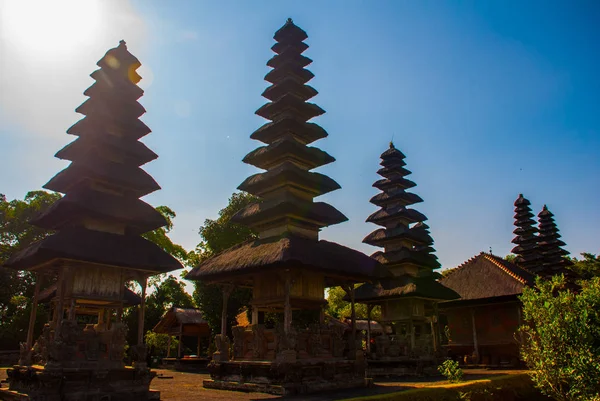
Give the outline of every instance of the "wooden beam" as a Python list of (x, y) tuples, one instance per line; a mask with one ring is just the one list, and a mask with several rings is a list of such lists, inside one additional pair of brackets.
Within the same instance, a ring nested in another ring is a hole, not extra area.
[(474, 349), (474, 354), (476, 359), (475, 363), (478, 363), (479, 357), (478, 341), (477, 336), (476, 323), (475, 314), (475, 310), (474, 308), (470, 308), (472, 324), (473, 343)]
[(144, 335), (144, 328), (145, 306), (146, 291), (147, 281), (147, 277), (145, 276), (138, 282), (141, 286), (141, 301), (139, 306), (138, 323), (138, 345), (143, 345)]
[(30, 317), (27, 336), (26, 343), (27, 350), (30, 351), (32, 347), (33, 343), (33, 337), (37, 311), (39, 294), (41, 282), (43, 277), (40, 273), (34, 273), (36, 281), (34, 291), (34, 295), (31, 308)]
[(291, 287), (292, 285), (291, 279), (291, 275), (288, 270), (285, 275), (284, 288), (284, 295), (285, 299), (284, 304), (284, 332), (286, 335), (291, 332), (292, 316), (292, 312), (290, 298)]
[(228, 300), (234, 288), (234, 286), (230, 284), (223, 284), (222, 287), (223, 298), (221, 324), (221, 335), (226, 337), (227, 323), (227, 312)]
[(367, 350), (370, 355), (371, 352), (371, 314), (374, 307), (374, 305), (372, 304), (368, 304), (367, 307)]
[(178, 353), (177, 358), (181, 358), (182, 356), (182, 347), (183, 329), (183, 324), (180, 324), (179, 331), (179, 336)]

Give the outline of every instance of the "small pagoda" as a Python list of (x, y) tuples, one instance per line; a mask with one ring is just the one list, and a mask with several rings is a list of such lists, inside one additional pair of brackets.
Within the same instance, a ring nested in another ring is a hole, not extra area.
[(535, 226), (534, 214), (532, 213), (529, 200), (525, 199), (522, 193), (514, 203), (515, 209), (515, 214), (514, 216), (516, 229), (512, 232), (517, 236), (511, 242), (517, 245), (510, 251), (516, 255), (515, 262), (517, 265), (534, 273), (540, 272), (542, 267), (541, 256), (538, 247), (538, 230)]
[(573, 263), (566, 257), (570, 253), (562, 248), (565, 244), (560, 238), (559, 230), (555, 222), (553, 213), (544, 205), (542, 210), (538, 215), (539, 223), (538, 248), (541, 258), (541, 268), (537, 274), (547, 277), (559, 274), (563, 274), (568, 277), (574, 277), (574, 272), (568, 269)]
[(439, 301), (455, 299), (459, 295), (437, 282), (439, 274), (433, 271), (440, 268), (433, 246), (433, 240), (425, 223), (427, 217), (409, 206), (423, 201), (421, 197), (407, 190), (417, 185), (405, 177), (412, 173), (405, 168), (405, 155), (392, 144), (381, 156), (381, 168), (377, 173), (383, 177), (372, 185), (382, 191), (370, 200), (380, 209), (368, 217), (367, 221), (382, 226), (364, 238), (362, 242), (385, 249), (371, 255), (386, 267), (394, 276), (378, 280), (375, 284), (366, 283), (356, 289), (355, 300), (368, 306), (368, 322), (373, 306), (380, 305), (382, 314), (381, 323), (392, 328), (392, 335), (383, 334), (375, 338), (375, 350), (368, 344), (369, 374), (378, 375), (422, 373), (426, 367), (435, 367), (436, 353), (439, 349), (439, 338), (437, 326), (437, 305)]
[[(324, 113), (323, 109), (308, 101), (318, 92), (306, 83), (314, 76), (305, 67), (313, 61), (301, 54), (309, 47), (304, 42), (308, 35), (289, 19), (275, 34), (272, 50), (276, 53), (266, 64), (273, 69), (264, 78), (271, 84), (262, 94), (269, 102), (255, 112), (269, 121), (252, 134), (251, 138), (266, 143), (244, 157), (244, 162), (265, 170), (246, 179), (238, 188), (259, 197), (261, 201), (238, 212), (232, 220), (256, 230), (259, 238), (231, 248), (203, 262), (188, 274), (186, 278), (222, 285), (224, 298), (221, 334), (216, 336), (217, 350), (209, 367), (212, 379), (204, 382), (204, 387), (287, 394), (365, 385), (365, 364), (362, 351), (353, 340), (347, 343), (343, 328), (329, 326), (324, 323), (325, 288), (334, 285), (353, 287), (353, 283), (368, 281), (379, 273), (379, 263), (363, 254), (338, 244), (318, 239), (320, 229), (347, 220), (345, 216), (332, 206), (323, 202), (315, 202), (314, 198), (340, 188), (333, 179), (311, 170), (334, 161), (332, 156), (309, 144), (328, 135), (325, 130), (309, 120)], [(234, 286), (252, 287), (252, 317), (250, 325), (233, 327), (233, 351), (230, 355), (226, 326), (227, 300)], [(315, 321), (307, 327), (294, 324), (291, 313), (296, 310), (315, 311)], [(261, 323), (259, 317), (264, 312), (283, 313), (283, 322), (271, 330)]]
[[(141, 78), (135, 71), (141, 64), (127, 49), (125, 42), (121, 41), (117, 48), (110, 49), (97, 64), (101, 68), (90, 75), (96, 82), (84, 92), (89, 98), (76, 111), (86, 116), (66, 131), (78, 138), (58, 152), (55, 157), (71, 161), (70, 165), (51, 179), (43, 188), (63, 193), (63, 197), (30, 223), (55, 233), (10, 257), (5, 267), (34, 273), (36, 283), (27, 341), (22, 346), (19, 365), (9, 370), (9, 389), (0, 391), (0, 399), (63, 400), (98, 400), (127, 401), (157, 399), (160, 395), (148, 389), (154, 373), (147, 369), (145, 347), (143, 343), (144, 306), (147, 277), (183, 267), (177, 260), (139, 235), (165, 225), (166, 221), (155, 209), (139, 198), (159, 189), (158, 184), (140, 166), (158, 157), (140, 141), (151, 130), (138, 118), (146, 111), (137, 101), (144, 92), (136, 85)], [(125, 283), (135, 280), (141, 287), (142, 293), (139, 302), (138, 343), (132, 345), (134, 366), (124, 366), (127, 327), (122, 320), (123, 307), (127, 300)], [(33, 329), (40, 289), (46, 282), (49, 290), (44, 292), (53, 306), (52, 320), (46, 324), (40, 337), (33, 343)], [(94, 314), (98, 316), (96, 323), (85, 324), (77, 320), (80, 314)]]

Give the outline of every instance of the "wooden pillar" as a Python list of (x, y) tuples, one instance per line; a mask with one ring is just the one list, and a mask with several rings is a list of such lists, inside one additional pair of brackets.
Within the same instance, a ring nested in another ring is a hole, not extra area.
[(66, 269), (63, 265), (60, 269), (57, 284), (57, 293), (56, 316), (55, 320), (56, 324), (55, 330), (59, 331), (62, 323), (64, 312), (64, 293), (65, 269)]
[(257, 306), (253, 306), (252, 309), (252, 315), (251, 324), (254, 325), (259, 324), (259, 311)]
[(201, 335), (199, 334), (197, 338), (197, 354), (196, 352), (197, 357), (200, 357), (201, 349)]
[(138, 283), (141, 285), (141, 301), (139, 306), (138, 321), (138, 345), (143, 345), (144, 335), (144, 327), (145, 305), (146, 291), (147, 281), (147, 277), (144, 276), (142, 280)]
[(35, 276), (36, 282), (35, 281), (34, 295), (31, 308), (30, 317), (27, 336), (26, 343), (27, 351), (31, 350), (33, 343), (33, 337), (36, 318), (38, 304), (39, 292), (42, 279), (42, 275), (34, 272)]
[(374, 307), (374, 305), (372, 304), (368, 304), (367, 307), (367, 350), (370, 355), (371, 352), (371, 314)]
[(415, 347), (415, 330), (413, 321), (411, 316), (411, 318), (409, 322), (410, 340), (411, 342), (411, 352), (414, 351)]
[(228, 284), (222, 285), (223, 299), (222, 307), (221, 330), (221, 335), (226, 337), (227, 321), (227, 312), (228, 300), (235, 286)]
[(178, 349), (178, 353), (177, 357), (178, 359), (182, 357), (182, 347), (183, 329), (183, 324), (180, 324), (179, 331), (179, 340)]
[(98, 317), (98, 325), (104, 324), (105, 322), (105, 309), (103, 308), (99, 310)]
[(171, 349), (172, 337), (170, 333), (169, 332), (168, 338), (167, 349), (167, 353), (166, 357), (169, 358), (170, 356)]
[(71, 298), (69, 307), (68, 316), (68, 320), (75, 320), (76, 316), (76, 300), (73, 298)]
[(118, 307), (117, 306), (116, 313), (116, 318), (115, 318), (117, 323), (121, 323), (122, 322), (123, 310), (123, 304), (122, 301)]
[(471, 312), (472, 328), (473, 339), (474, 353), (476, 360), (473, 362), (478, 363), (479, 359), (479, 354), (478, 343), (476, 325), (475, 313), (475, 309), (471, 307), (470, 312)]
[(351, 339), (352, 345), (351, 343), (350, 350), (353, 351), (357, 351), (356, 346), (356, 321), (355, 298), (355, 289), (353, 284), (350, 285), (350, 289), (351, 309)]
[(287, 334), (291, 331), (292, 317), (291, 301), (290, 300), (291, 284), (292, 286), (290, 273), (289, 271), (285, 273), (284, 290), (284, 294), (285, 298), (284, 307), (284, 333)]
[(319, 318), (319, 322), (321, 325), (325, 324), (325, 309), (323, 306), (320, 310)]

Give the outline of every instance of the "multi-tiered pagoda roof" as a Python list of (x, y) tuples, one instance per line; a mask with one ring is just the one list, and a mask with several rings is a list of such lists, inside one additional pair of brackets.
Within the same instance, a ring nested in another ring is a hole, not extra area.
[(381, 168), (377, 173), (383, 177), (372, 185), (382, 191), (371, 199), (371, 202), (381, 208), (368, 217), (367, 221), (384, 227), (373, 232), (364, 238), (363, 242), (374, 246), (383, 247), (384, 251), (377, 251), (371, 256), (387, 267), (395, 278), (383, 279), (377, 284), (366, 284), (356, 289), (356, 300), (360, 302), (382, 298), (416, 296), (434, 299), (455, 299), (457, 294), (436, 282), (437, 274), (433, 271), (441, 266), (434, 255), (433, 240), (429, 232), (429, 228), (424, 222), (428, 217), (408, 206), (424, 201), (419, 196), (406, 190), (417, 186), (414, 182), (405, 177), (412, 173), (405, 168), (405, 155), (390, 142), (390, 147), (381, 156)]
[(163, 226), (167, 223), (160, 213), (139, 198), (161, 188), (140, 166), (157, 158), (156, 154), (138, 140), (151, 131), (139, 118), (146, 110), (137, 100), (144, 94), (137, 84), (141, 78), (135, 70), (142, 64), (127, 49), (125, 42), (121, 41), (118, 47), (109, 50), (97, 64), (100, 68), (90, 75), (95, 83), (83, 93), (90, 97), (75, 110), (85, 116), (66, 132), (78, 138), (55, 154), (57, 158), (71, 161), (70, 165), (51, 179), (43, 188), (63, 193), (65, 195), (31, 223), (37, 226), (57, 232), (12, 257), (6, 264), (12, 268), (25, 268), (48, 262), (58, 258), (135, 268), (151, 272), (164, 272), (181, 268), (181, 264), (154, 244), (138, 235)]
[(545, 204), (542, 211), (538, 215), (539, 222), (538, 249), (541, 256), (541, 269), (540, 274), (547, 275), (564, 274), (568, 276), (573, 275), (573, 272), (567, 269), (573, 263), (566, 257), (570, 253), (562, 248), (565, 244), (560, 238), (559, 230), (551, 213)]
[(537, 230), (533, 219), (534, 215), (531, 211), (530, 203), (521, 193), (514, 204), (515, 208), (515, 214), (514, 216), (516, 229), (512, 232), (517, 236), (511, 242), (517, 245), (510, 251), (517, 256), (514, 263), (532, 272), (537, 273), (541, 268), (541, 264), (540, 257), (537, 246), (538, 241)]
[(225, 276), (248, 273), (258, 268), (276, 267), (284, 264), (301, 266), (329, 272), (337, 276), (360, 277), (367, 279), (374, 273), (377, 263), (363, 254), (340, 245), (317, 239), (321, 228), (347, 221), (346, 217), (334, 207), (324, 202), (315, 202), (314, 198), (341, 188), (333, 179), (311, 170), (335, 161), (328, 153), (310, 145), (314, 141), (327, 137), (327, 132), (317, 124), (308, 121), (326, 112), (315, 104), (308, 101), (319, 93), (306, 83), (315, 76), (306, 68), (313, 61), (302, 54), (309, 46), (303, 42), (307, 37), (306, 32), (289, 20), (275, 34), (272, 49), (276, 54), (266, 64), (273, 69), (264, 77), (271, 85), (261, 94), (269, 101), (257, 110), (256, 114), (270, 121), (251, 134), (251, 138), (266, 144), (247, 154), (243, 161), (266, 171), (250, 176), (238, 188), (260, 198), (260, 202), (249, 206), (237, 213), (231, 220), (249, 227), (258, 232), (259, 240), (246, 243), (230, 249), (208, 260), (192, 271), (187, 277), (191, 279)]

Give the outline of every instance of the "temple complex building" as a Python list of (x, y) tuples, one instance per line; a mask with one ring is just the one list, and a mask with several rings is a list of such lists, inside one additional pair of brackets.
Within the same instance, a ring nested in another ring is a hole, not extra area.
[(453, 290), (460, 295), (459, 299), (440, 303), (440, 311), (445, 340), (444, 348), (448, 351), (449, 356), (466, 364), (502, 366), (517, 366), (519, 361), (518, 328), (521, 324), (521, 303), (518, 298), (526, 287), (534, 285), (535, 275), (513, 263), (491, 254), (482, 252), (468, 260), (440, 280), (441, 284)]
[(537, 273), (545, 277), (549, 277), (561, 273), (570, 278), (574, 277), (575, 273), (567, 268), (573, 264), (566, 256), (570, 253), (562, 248), (565, 244), (560, 238), (559, 230), (554, 220), (553, 215), (545, 204), (542, 211), (538, 214), (539, 224), (538, 247), (538, 251), (541, 257), (541, 267)]
[(533, 220), (534, 215), (531, 210), (529, 201), (521, 193), (514, 204), (515, 208), (515, 214), (514, 216), (516, 229), (512, 232), (517, 236), (511, 242), (516, 245), (511, 251), (516, 256), (515, 263), (521, 267), (535, 273), (541, 270), (541, 258), (538, 247), (538, 230), (535, 226), (535, 220)]
[[(267, 63), (272, 69), (264, 78), (271, 84), (262, 94), (269, 101), (255, 112), (269, 121), (250, 136), (266, 144), (247, 154), (244, 162), (265, 170), (246, 179), (238, 188), (260, 198), (260, 202), (249, 206), (237, 213), (232, 220), (256, 230), (259, 238), (231, 248), (203, 262), (189, 273), (186, 278), (221, 285), (224, 297), (221, 333), (215, 337), (217, 350), (210, 365), (211, 379), (204, 382), (204, 387), (287, 394), (366, 385), (363, 351), (356, 343), (353, 329), (350, 342), (346, 340), (344, 327), (328, 325), (324, 323), (325, 287), (343, 284), (353, 296), (354, 283), (369, 281), (381, 273), (378, 262), (359, 252), (338, 244), (319, 239), (319, 232), (322, 228), (348, 220), (343, 214), (327, 203), (314, 201), (314, 198), (340, 188), (333, 179), (311, 170), (335, 160), (329, 154), (309, 144), (328, 135), (324, 129), (309, 120), (324, 113), (323, 109), (308, 101), (318, 92), (306, 83), (314, 76), (305, 67), (313, 61), (302, 54), (308, 47), (304, 42), (308, 35), (289, 19), (275, 34), (272, 50), (276, 53)], [(233, 351), (230, 355), (227, 333), (227, 300), (234, 286), (252, 288), (251, 325), (233, 327)], [(295, 324), (292, 318), (295, 310), (314, 312), (315, 319), (308, 326)], [(272, 330), (261, 323), (260, 317), (263, 312), (279, 313), (283, 320)]]
[[(141, 234), (166, 225), (165, 219), (152, 207), (139, 198), (161, 188), (140, 166), (158, 157), (139, 140), (151, 131), (139, 118), (146, 110), (137, 102), (144, 92), (136, 85), (141, 78), (135, 71), (141, 64), (127, 49), (125, 42), (121, 41), (117, 47), (108, 51), (97, 64), (101, 68), (90, 75), (96, 82), (84, 92), (89, 97), (76, 111), (86, 116), (67, 131), (78, 138), (58, 152), (55, 157), (70, 161), (70, 165), (51, 179), (44, 187), (65, 195), (30, 223), (55, 232), (49, 236), (12, 256), (5, 264), (5, 268), (29, 271), (35, 276), (35, 292), (27, 341), (22, 346), (19, 365), (8, 370), (9, 389), (0, 389), (0, 399), (18, 400), (75, 401), (86, 400), (137, 401), (157, 399), (159, 395), (148, 389), (154, 374), (147, 368), (145, 347), (143, 343), (146, 282), (148, 277), (182, 268), (179, 262), (153, 243), (143, 238)], [(139, 316), (137, 344), (131, 344), (134, 356), (134, 366), (124, 366), (127, 327), (122, 320), (123, 306), (139, 302)], [(34, 345), (33, 328), (37, 306), (44, 284), (56, 281), (41, 294), (54, 305), (52, 318)], [(132, 297), (124, 285), (135, 280), (141, 287), (141, 298)], [(95, 323), (82, 323), (77, 317), (82, 314), (98, 316)]]
[(369, 373), (374, 375), (405, 374), (421, 373), (426, 366), (436, 368), (436, 353), (439, 349), (439, 334), (437, 330), (437, 305), (439, 301), (457, 298), (458, 294), (437, 282), (439, 274), (434, 271), (441, 267), (434, 253), (433, 240), (425, 223), (426, 216), (409, 206), (423, 201), (419, 196), (406, 190), (416, 186), (414, 182), (406, 178), (411, 172), (405, 168), (405, 155), (392, 144), (381, 156), (381, 168), (377, 173), (383, 177), (372, 185), (382, 191), (370, 200), (381, 209), (370, 215), (367, 221), (382, 226), (364, 238), (363, 243), (384, 248), (371, 256), (382, 263), (392, 274), (373, 283), (366, 283), (356, 289), (355, 298), (356, 302), (368, 304), (369, 315), (374, 305), (380, 305), (382, 313), (381, 323), (392, 327), (393, 335), (384, 334), (376, 337), (374, 353), (368, 340)]

